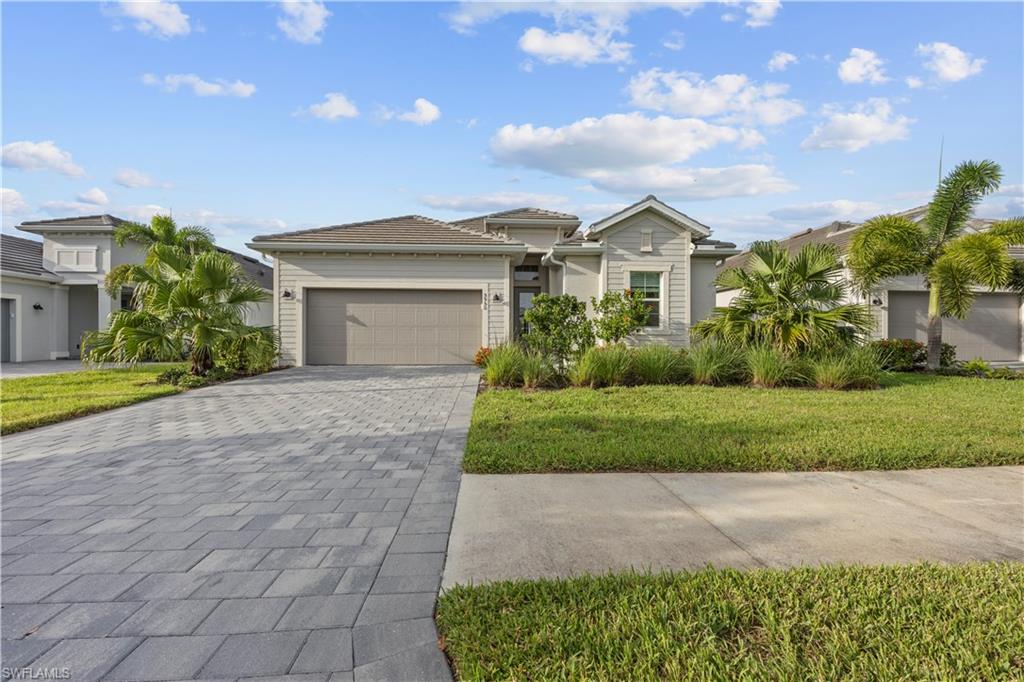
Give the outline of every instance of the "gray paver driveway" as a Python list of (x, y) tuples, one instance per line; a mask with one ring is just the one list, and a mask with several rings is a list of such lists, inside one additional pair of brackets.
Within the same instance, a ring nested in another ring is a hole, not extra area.
[(458, 470), (479, 373), (467, 367), (297, 368), (183, 394), (3, 438), (2, 654), (4, 667), (70, 668), (75, 679), (232, 679), (303, 674), (302, 679), (413, 680), (450, 678), (432, 619), (458, 487)]

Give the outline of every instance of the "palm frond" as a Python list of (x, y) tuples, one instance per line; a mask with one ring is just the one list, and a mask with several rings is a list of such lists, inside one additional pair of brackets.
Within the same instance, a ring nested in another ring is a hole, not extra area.
[(1007, 245), (1024, 245), (1024, 217), (1015, 217), (994, 223), (991, 227), (985, 234), (991, 235), (1000, 239)]
[(964, 228), (974, 209), (984, 196), (998, 189), (1002, 178), (1001, 166), (993, 161), (985, 160), (980, 162), (966, 161), (958, 164), (940, 183), (929, 205), (925, 220), (928, 230), (928, 242), (932, 248), (940, 250), (944, 244), (962, 234)]
[(948, 261), (954, 263), (970, 283), (986, 287), (993, 290), (1004, 285), (1009, 277), (1013, 262), (1007, 251), (1006, 243), (999, 237), (988, 233), (976, 233), (962, 236), (952, 242), (946, 249), (939, 261)]
[(847, 263), (857, 287), (862, 293), (867, 294), (884, 280), (894, 277), (917, 274), (927, 267), (928, 259), (926, 235), (918, 225), (903, 216), (883, 215), (871, 219), (855, 232), (850, 245)]

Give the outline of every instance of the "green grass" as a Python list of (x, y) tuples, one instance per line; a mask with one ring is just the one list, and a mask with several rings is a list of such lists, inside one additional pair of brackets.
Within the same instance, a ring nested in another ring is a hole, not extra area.
[(780, 680), (971, 679), (1021, 679), (1024, 675), (1024, 565), (991, 563), (953, 566), (835, 567), (743, 572), (710, 569), (688, 574), (635, 575), (577, 578), (558, 581), (523, 581), (455, 588), (442, 596), (436, 615), (445, 647), (460, 680), (677, 680), (776, 679)]
[(828, 391), (794, 388), (763, 389), (746, 387), (658, 386), (530, 392), (502, 390), (484, 392), (476, 400), (463, 466), (470, 473), (500, 473), (579, 471), (753, 471), (898, 469), (1024, 464), (1024, 382), (1002, 381), (915, 374), (896, 374), (883, 377), (884, 389), (864, 391)]
[(81, 416), (180, 392), (181, 388), (155, 382), (156, 376), (174, 365), (161, 364), (140, 366), (124, 369), (100, 369), (41, 376), (1, 379), (0, 384), (0, 432), (7, 434), (63, 421)]

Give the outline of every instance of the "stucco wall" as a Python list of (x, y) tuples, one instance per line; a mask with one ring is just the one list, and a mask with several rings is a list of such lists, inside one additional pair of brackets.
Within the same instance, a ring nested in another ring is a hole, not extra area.
[(601, 256), (566, 256), (564, 259), (565, 263), (563, 292), (572, 295), (587, 304), (589, 314), (593, 312), (589, 299), (600, 297), (601, 269)]
[[(301, 364), (303, 287), (407, 289), (481, 288), (481, 305), (486, 306), (481, 342), (493, 345), (506, 340), (509, 317), (509, 302), (512, 297), (509, 278), (509, 260), (506, 256), (452, 255), (410, 254), (378, 255), (308, 254), (280, 253), (275, 257), (277, 324), (281, 339), (283, 364)], [(282, 290), (292, 291), (292, 299), (282, 299)], [(495, 293), (500, 295), (500, 302), (493, 301)]]
[[(29, 361), (48, 360), (67, 356), (66, 335), (67, 289), (51, 284), (11, 278), (5, 278), (0, 286), (0, 296), (15, 300), (15, 318), (12, 330), (12, 361)], [(32, 307), (38, 302), (44, 310), (36, 310)], [(17, 351), (20, 344), (20, 357)]]
[(714, 282), (716, 275), (715, 258), (691, 257), (690, 261), (691, 273), (691, 281), (690, 294), (692, 298), (691, 313), (691, 323), (695, 323), (710, 316), (716, 306), (716, 294)]

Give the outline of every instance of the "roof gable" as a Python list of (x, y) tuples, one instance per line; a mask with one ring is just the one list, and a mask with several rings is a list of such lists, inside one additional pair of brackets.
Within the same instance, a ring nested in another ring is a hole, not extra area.
[(592, 224), (587, 231), (587, 236), (593, 238), (598, 234), (631, 218), (645, 211), (651, 211), (681, 228), (692, 232), (700, 237), (708, 237), (712, 232), (711, 228), (695, 220), (661, 201), (655, 195), (649, 195), (643, 199), (603, 219)]

